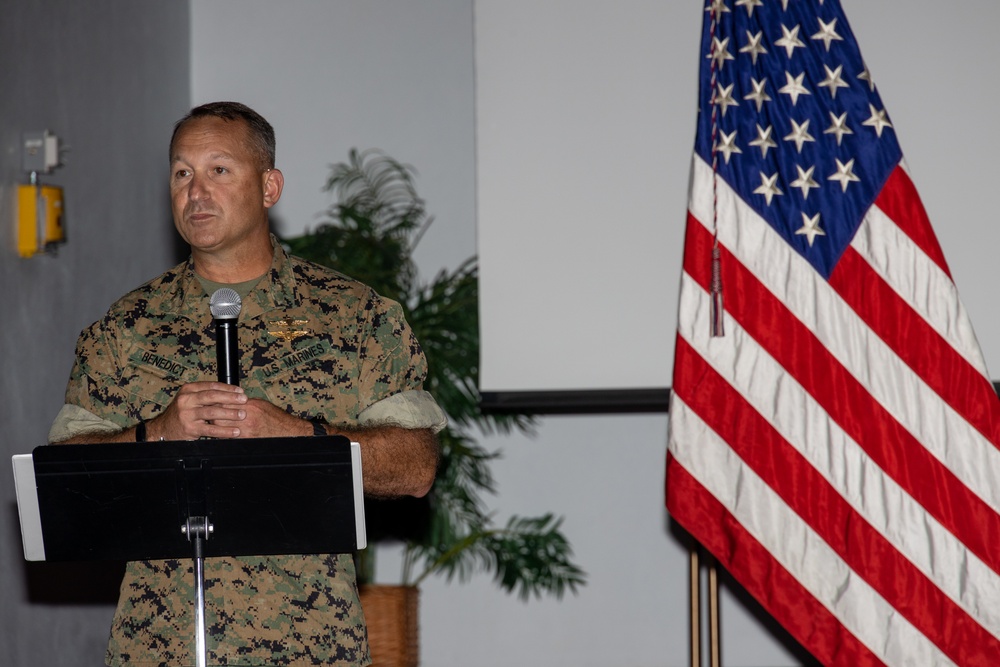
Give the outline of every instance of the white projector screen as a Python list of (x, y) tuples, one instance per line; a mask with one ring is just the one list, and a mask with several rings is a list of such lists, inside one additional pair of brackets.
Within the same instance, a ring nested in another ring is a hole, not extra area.
[[(702, 4), (697, 0), (546, 0), (475, 0), (475, 22), (478, 241), (480, 264), (482, 358), (480, 386), (485, 395), (666, 389), (670, 385), (690, 160), (694, 141)], [(893, 122), (908, 165), (934, 225), (991, 369), (1000, 327), (992, 302), (993, 246), (1000, 233), (988, 214), (1000, 128), (980, 115), (997, 104), (997, 93), (972, 63), (996, 63), (1000, 48), (987, 29), (1000, 17), (999, 3), (970, 1), (944, 7), (926, 0), (843, 0), (844, 8)]]

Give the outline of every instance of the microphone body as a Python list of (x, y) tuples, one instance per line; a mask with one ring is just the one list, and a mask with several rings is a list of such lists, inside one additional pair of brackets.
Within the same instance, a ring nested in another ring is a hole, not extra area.
[(239, 385), (240, 381), (239, 366), (239, 355), (237, 325), (235, 319), (220, 319), (215, 319), (218, 381), (233, 385)]
[(238, 293), (229, 288), (221, 288), (211, 295), (210, 306), (215, 325), (216, 335), (217, 371), (218, 381), (229, 384), (238, 386), (240, 382), (240, 371), (237, 320), (242, 304)]

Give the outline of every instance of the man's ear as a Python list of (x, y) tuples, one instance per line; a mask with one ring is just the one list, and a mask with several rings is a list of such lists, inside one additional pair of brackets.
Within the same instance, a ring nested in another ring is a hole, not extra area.
[(267, 170), (262, 176), (263, 180), (263, 201), (265, 208), (269, 208), (276, 204), (280, 197), (283, 189), (284, 178), (280, 170), (272, 168)]

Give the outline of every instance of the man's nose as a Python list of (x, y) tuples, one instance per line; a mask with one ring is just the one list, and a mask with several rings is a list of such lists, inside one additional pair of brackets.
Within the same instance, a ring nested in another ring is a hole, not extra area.
[(210, 194), (206, 178), (196, 173), (192, 177), (189, 183), (189, 198), (192, 200), (201, 200), (209, 198)]

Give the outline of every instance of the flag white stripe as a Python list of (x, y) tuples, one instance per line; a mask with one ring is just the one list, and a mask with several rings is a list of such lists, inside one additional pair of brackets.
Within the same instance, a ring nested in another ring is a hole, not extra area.
[[(871, 330), (816, 271), (797, 253), (755, 212), (740, 199), (721, 179), (716, 187), (719, 216), (728, 222), (718, 230), (720, 242), (785, 305), (822, 343), (888, 412), (974, 493), (993, 507), (1000, 506), (1000, 451), (947, 404)], [(692, 215), (706, 228), (712, 219), (711, 167), (695, 155), (690, 199)]]
[(970, 321), (952, 280), (942, 269), (917, 247), (907, 235), (877, 206), (873, 206), (866, 216), (851, 245), (884, 280), (939, 334), (964, 358), (984, 376), (988, 378), (985, 361)]
[[(672, 399), (670, 448), (677, 462), (690, 472), (715, 498), (727, 508), (750, 534), (860, 641), (885, 663), (892, 665), (944, 666), (954, 664), (925, 636), (914, 627), (833, 552), (823, 539), (801, 520), (764, 481), (732, 451), (722, 439), (675, 395)], [(699, 443), (697, 447), (678, 447), (675, 442)]]
[(793, 447), (800, 452), (847, 502), (942, 591), (992, 634), (1000, 639), (1000, 609), (995, 602), (1000, 599), (1000, 577), (970, 551), (876, 464), (854, 440), (850, 438), (800, 384), (733, 320), (727, 322), (725, 337), (709, 337), (711, 296), (685, 273), (681, 283), (679, 334)]

